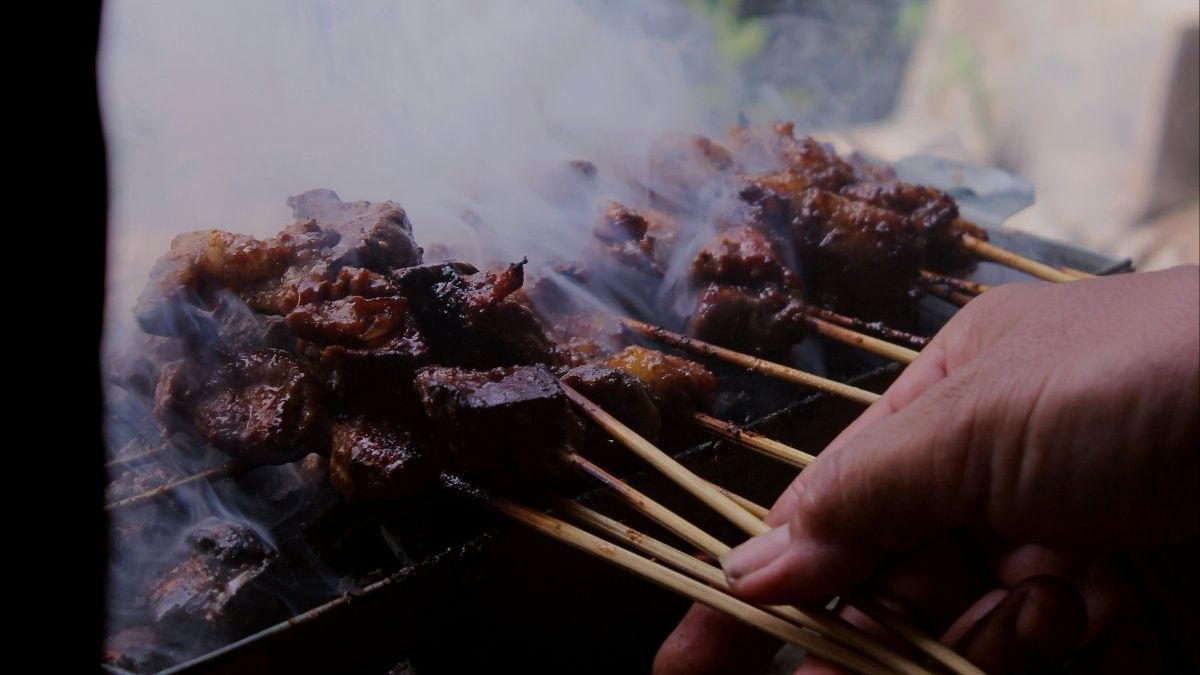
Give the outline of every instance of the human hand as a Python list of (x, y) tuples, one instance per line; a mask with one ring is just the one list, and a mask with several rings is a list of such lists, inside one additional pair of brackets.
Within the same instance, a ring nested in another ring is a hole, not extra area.
[[(874, 597), (937, 635), (988, 672), (1025, 672), (1059, 668), (1070, 655), (1073, 668), (1147, 671), (1165, 667), (1164, 642), (1200, 632), (1200, 518), (1200, 454), (1196, 449), (1200, 412), (1200, 275), (1195, 267), (1061, 284), (1012, 285), (991, 289), (959, 312), (881, 398), (826, 448), (777, 501), (767, 520), (776, 529), (739, 547), (721, 560), (734, 594), (758, 603), (821, 603), (834, 596)], [(723, 615), (697, 605), (660, 649), (655, 665), (658, 675), (747, 672), (771, 655), (776, 645)], [(851, 607), (841, 609), (844, 618), (884, 638), (888, 633)], [(831, 668), (815, 662), (805, 664), (804, 672)], [(1184, 658), (1197, 667), (1195, 646)]]

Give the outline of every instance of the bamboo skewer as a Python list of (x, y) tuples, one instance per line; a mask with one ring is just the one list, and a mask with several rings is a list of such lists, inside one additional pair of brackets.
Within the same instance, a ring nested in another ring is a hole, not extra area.
[(708, 480), (709, 485), (733, 501), (760, 520), (764, 520), (769, 513), (769, 509), (754, 502), (745, 497), (733, 492)]
[(229, 463), (178, 479), (166, 483), (139, 494), (105, 505), (104, 510), (109, 511), (126, 507), (145, 502), (168, 493), (185, 485), (202, 480), (229, 475), (239, 468), (238, 463)]
[(718, 419), (704, 413), (696, 413), (693, 418), (700, 426), (724, 439), (761, 453), (769, 457), (802, 469), (815, 460), (814, 456), (752, 431), (746, 430), (732, 423)]
[(945, 275), (922, 269), (920, 272), (922, 280), (927, 283), (936, 285), (940, 285), (959, 290), (974, 295), (979, 295), (991, 289), (991, 286), (971, 280)]
[(919, 355), (916, 351), (870, 336), (842, 327), (813, 316), (809, 316), (805, 318), (806, 324), (817, 334), (892, 360), (902, 363), (910, 363)]
[(105, 463), (104, 468), (111, 469), (135, 463), (147, 458), (160, 454), (169, 448), (168, 444), (164, 443), (153, 448), (134, 454), (114, 459)]
[(862, 673), (887, 673), (885, 668), (861, 655), (836, 643), (798, 627), (787, 621), (687, 576), (606, 541), (566, 522), (504, 499), (490, 499), (489, 504), (500, 513), (532, 529), (584, 552), (607, 561), (659, 585), (723, 612), (742, 622), (760, 629), (784, 641), (802, 648), (822, 658)]
[(1078, 279), (1084, 279), (1095, 278), (1098, 276), (1069, 266), (1062, 265), (1058, 268), (1063, 272)]
[(924, 289), (930, 294), (953, 304), (959, 307), (964, 307), (975, 297), (955, 290), (949, 287), (940, 285), (928, 285)]
[(1076, 280), (1077, 278), (1054, 267), (1031, 259), (972, 236), (963, 234), (961, 238), (962, 244), (965, 248), (979, 256), (1018, 270), (1043, 280), (1054, 282), (1064, 282)]
[(925, 653), (956, 673), (964, 675), (985, 675), (983, 671), (955, 651), (898, 617), (890, 610), (873, 598), (856, 598), (851, 602), (854, 606), (875, 621), (899, 635)]
[(626, 447), (673, 481), (748, 533), (757, 534), (763, 523), (729, 498), (716, 491), (704, 480), (572, 388), (564, 383), (563, 388), (568, 398), (590, 418)]
[(631, 330), (644, 336), (696, 353), (721, 359), (753, 371), (857, 402), (869, 405), (879, 399), (880, 395), (849, 385), (756, 357), (720, 347), (632, 319), (621, 318), (620, 321)]
[(860, 332), (869, 332), (893, 342), (906, 344), (919, 350), (928, 344), (929, 338), (916, 335), (889, 327), (879, 322), (869, 322), (837, 313), (822, 307), (806, 304), (804, 310), (806, 315), (822, 319), (829, 323)]
[(579, 470), (611, 489), (625, 503), (698, 549), (716, 558), (728, 552), (732, 548), (646, 495), (625, 483), (577, 453), (569, 452), (564, 454), (564, 458)]
[[(653, 559), (661, 561), (728, 594), (729, 588), (723, 573), (715, 567), (600, 513), (571, 501), (562, 500), (554, 508), (577, 521), (625, 542)], [(781, 618), (824, 635), (879, 661), (883, 665), (900, 673), (916, 675), (929, 673), (928, 671), (832, 613), (824, 609), (806, 610), (788, 606), (764, 606), (765, 610)]]

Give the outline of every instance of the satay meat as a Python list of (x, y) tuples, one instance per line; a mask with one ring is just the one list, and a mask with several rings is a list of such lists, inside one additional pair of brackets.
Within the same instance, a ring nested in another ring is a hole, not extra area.
[(349, 501), (368, 501), (372, 502), (409, 499), (425, 494), (436, 485), (441, 466), (438, 456), (429, 442), (391, 422), (357, 417), (334, 424), (332, 432), (329, 476), (333, 489)]
[(662, 420), (652, 392), (643, 381), (626, 372), (598, 364), (588, 364), (573, 368), (564, 375), (562, 382), (574, 389), (644, 437), (652, 441), (657, 440), (661, 431)]
[(609, 359), (605, 365), (625, 372), (643, 381), (654, 394), (664, 415), (686, 414), (698, 410), (708, 410), (713, 405), (716, 381), (710, 372), (698, 363), (632, 344)]
[(729, 284), (710, 283), (701, 288), (695, 310), (689, 322), (688, 334), (698, 339), (732, 349), (762, 356), (774, 356), (784, 352), (804, 337), (805, 331), (803, 302), (793, 293), (776, 284), (764, 284), (754, 287)]
[(326, 441), (324, 413), (320, 388), (303, 363), (295, 355), (281, 350), (268, 349), (234, 355), (213, 371), (205, 365), (190, 361), (177, 362), (164, 368), (156, 389), (155, 413), (168, 431), (181, 431), (194, 434), (237, 459), (256, 464), (280, 464), (295, 461), (311, 451), (322, 449)]

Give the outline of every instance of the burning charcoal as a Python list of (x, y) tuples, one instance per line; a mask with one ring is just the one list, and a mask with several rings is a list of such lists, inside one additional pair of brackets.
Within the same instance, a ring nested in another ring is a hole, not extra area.
[(412, 434), (387, 422), (357, 418), (336, 424), (333, 429), (331, 458), (329, 462), (329, 478), (335, 490), (349, 501), (384, 501), (408, 499), (425, 493), (436, 485), (441, 468), (437, 457), (427, 443), (419, 443)]
[(322, 446), (324, 425), (320, 389), (298, 357), (280, 350), (261, 350), (230, 357), (214, 372), (207, 372), (204, 367), (193, 362), (178, 362), (165, 367), (156, 390), (155, 413), (168, 430), (192, 432), (234, 457), (254, 463), (277, 464), (291, 462)]
[(696, 410), (708, 410), (712, 405), (717, 382), (708, 370), (695, 362), (638, 346), (630, 346), (607, 361), (607, 366), (633, 375), (647, 384), (658, 400), (664, 415), (689, 414)]
[(653, 442), (657, 439), (661, 430), (661, 417), (652, 393), (647, 385), (639, 379), (623, 371), (599, 365), (591, 364), (570, 369), (563, 378), (563, 383), (575, 389), (638, 433)]
[(477, 272), (470, 264), (453, 262), (410, 268), (393, 274), (393, 279), (410, 303), (429, 342), (435, 362), (464, 367), (489, 367), (500, 365), (558, 364), (563, 357), (547, 336), (530, 309), (510, 296), (522, 287), (524, 279), (523, 262), (511, 265), (499, 274)]
[(161, 647), (160, 638), (155, 630), (148, 626), (139, 626), (122, 630), (106, 638), (102, 658), (104, 662), (131, 672), (155, 672), (173, 665), (172, 660)]
[(444, 430), (457, 469), (469, 478), (482, 477), (501, 485), (552, 478), (558, 465), (554, 453), (581, 440), (582, 425), (572, 412), (557, 378), (543, 366), (518, 366), (481, 371), (442, 367), (425, 368), (418, 373), (416, 387), (426, 411)]
[(696, 309), (691, 318), (688, 331), (693, 337), (731, 349), (766, 356), (784, 353), (804, 337), (803, 303), (792, 294), (773, 284), (767, 284), (754, 288), (721, 284), (710, 284), (701, 291)]
[(159, 630), (205, 638), (234, 638), (262, 628), (287, 617), (288, 611), (270, 590), (272, 571), (278, 555), (251, 527), (239, 522), (210, 518), (194, 526), (185, 537), (182, 559), (159, 576), (149, 590), (148, 603), (152, 617)]
[(915, 300), (926, 241), (922, 229), (900, 214), (820, 190), (810, 190), (803, 193), (793, 205), (792, 237), (810, 293), (816, 302), (866, 320), (877, 320), (899, 327), (910, 325), (915, 319)]

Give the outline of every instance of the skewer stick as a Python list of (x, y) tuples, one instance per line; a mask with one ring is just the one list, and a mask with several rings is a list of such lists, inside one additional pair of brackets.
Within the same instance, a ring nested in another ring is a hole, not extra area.
[(765, 526), (762, 521), (756, 518), (728, 497), (715, 490), (702, 478), (696, 475), (674, 459), (569, 386), (564, 384), (563, 388), (568, 398), (591, 419), (603, 428), (619, 442), (676, 483), (749, 534), (759, 534)]
[(238, 467), (238, 463), (230, 463), (220, 466), (211, 468), (201, 472), (168, 482), (142, 493), (108, 504), (103, 508), (107, 511), (115, 510), (145, 502), (173, 491), (185, 485), (202, 480), (223, 476), (233, 473)]
[(631, 330), (646, 337), (702, 355), (714, 357), (743, 367), (749, 370), (811, 388), (824, 393), (842, 397), (868, 406), (880, 398), (878, 394), (776, 363), (717, 346), (632, 319), (621, 318), (620, 321)]
[(956, 673), (963, 675), (985, 675), (982, 671), (968, 660), (945, 645), (900, 618), (892, 611), (873, 598), (863, 598), (855, 597), (852, 602), (854, 606), (875, 621), (896, 633), (925, 653)]
[(886, 326), (881, 322), (870, 322), (840, 314), (826, 308), (810, 304), (806, 304), (804, 309), (806, 314), (846, 328), (860, 332), (869, 332), (895, 343), (903, 343), (919, 350), (928, 344), (930, 339)]
[(900, 363), (910, 364), (919, 353), (910, 349), (830, 323), (814, 316), (807, 316), (804, 321), (817, 334)]
[(925, 286), (924, 290), (930, 294), (953, 304), (959, 307), (963, 307), (975, 297), (954, 290), (948, 287), (934, 284)]
[(1083, 279), (1094, 278), (1098, 276), (1075, 268), (1063, 265), (1058, 267), (1061, 271), (1078, 279)]
[[(723, 573), (716, 567), (593, 510), (571, 501), (561, 500), (554, 508), (577, 521), (624, 542), (646, 555), (727, 593), (730, 589)], [(825, 609), (804, 610), (788, 606), (764, 606), (765, 610), (795, 624), (818, 632), (877, 660), (884, 665), (898, 672), (915, 675), (929, 672), (925, 669), (882, 644), (878, 640)]]
[(991, 286), (970, 280), (941, 274), (922, 269), (920, 272), (922, 280), (928, 284), (941, 285), (975, 295), (978, 295), (990, 290)]
[(769, 509), (752, 501), (747, 498), (709, 481), (709, 485), (733, 501), (760, 520), (765, 519), (769, 513)]
[(871, 660), (824, 637), (813, 634), (761, 609), (753, 606), (696, 580), (606, 541), (566, 522), (504, 499), (490, 499), (489, 504), (500, 513), (532, 529), (598, 558), (609, 562), (661, 586), (721, 611), (742, 622), (760, 629), (784, 641), (802, 648), (822, 658), (862, 673), (887, 673), (886, 669)]
[(724, 439), (761, 453), (769, 457), (802, 469), (815, 460), (814, 456), (755, 432), (744, 429), (737, 425), (711, 416), (704, 413), (696, 413), (693, 418), (700, 426)]
[(1076, 280), (1077, 278), (1054, 267), (1031, 259), (972, 236), (964, 234), (960, 237), (964, 247), (979, 256), (1018, 270), (1040, 279), (1053, 282), (1064, 282)]
[[(715, 558), (721, 558), (733, 548), (717, 539), (692, 523), (604, 470), (575, 452), (563, 453), (566, 460), (580, 470), (612, 489), (617, 496), (628, 505), (705, 553)], [(936, 648), (930, 647), (929, 642), (933, 640), (926, 635), (923, 642), (913, 642), (920, 649), (937, 659)], [(759, 533), (767, 531), (769, 527), (759, 519), (758, 524)], [(914, 635), (924, 635), (919, 629), (909, 626), (908, 631)], [(954, 670), (959, 673), (967, 673), (972, 671)], [(946, 663), (941, 658), (939, 662)]]
[(623, 502), (702, 551), (718, 559), (732, 548), (680, 516), (643, 493), (630, 486), (592, 462), (574, 452), (566, 452), (563, 458), (584, 473), (611, 489)]
[(144, 459), (161, 453), (168, 449), (169, 445), (164, 443), (153, 448), (134, 454), (116, 458), (105, 463), (104, 468), (109, 469), (115, 468), (138, 462)]

